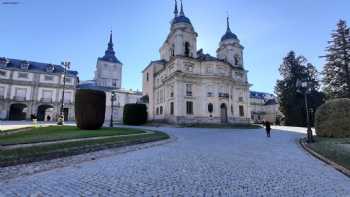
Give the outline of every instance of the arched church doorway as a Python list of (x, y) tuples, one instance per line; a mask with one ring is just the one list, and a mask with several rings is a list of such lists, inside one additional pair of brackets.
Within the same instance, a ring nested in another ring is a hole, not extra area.
[(38, 107), (37, 114), (37, 120), (39, 121), (52, 120), (53, 116), (53, 111), (54, 107), (50, 105), (41, 105)]
[(25, 120), (26, 118), (27, 112), (26, 114), (27, 105), (20, 103), (15, 103), (10, 106), (9, 116), (9, 120)]
[(220, 107), (221, 115), (221, 123), (227, 123), (228, 121), (227, 112), (227, 108), (226, 104), (222, 103)]

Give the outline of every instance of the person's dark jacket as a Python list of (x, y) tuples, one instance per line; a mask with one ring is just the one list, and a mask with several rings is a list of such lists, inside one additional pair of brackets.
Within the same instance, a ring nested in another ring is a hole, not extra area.
[(267, 132), (268, 131), (272, 130), (271, 129), (271, 125), (270, 122), (266, 121), (265, 124)]

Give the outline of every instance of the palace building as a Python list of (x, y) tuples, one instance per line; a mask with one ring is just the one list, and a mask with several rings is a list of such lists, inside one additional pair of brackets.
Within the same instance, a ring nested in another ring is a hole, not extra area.
[(261, 123), (264, 121), (268, 121), (273, 124), (276, 124), (281, 123), (282, 119), (283, 121), (284, 116), (279, 110), (279, 105), (277, 101), (277, 97), (275, 95), (268, 93), (252, 91), (250, 93), (250, 101), (251, 119), (253, 123)]
[[(59, 65), (22, 60), (4, 58), (0, 58), (0, 119), (13, 120), (23, 120), (30, 119), (31, 115), (36, 115), (39, 121), (48, 120), (46, 119), (56, 120), (60, 112), (62, 99), (64, 72), (64, 68)], [(75, 120), (74, 109), (74, 98), (76, 85), (78, 84), (78, 72), (69, 70), (66, 75), (66, 79), (63, 102), (64, 106), (63, 110), (66, 120)]]
[(197, 34), (189, 18), (185, 15), (182, 3), (179, 12), (176, 1), (174, 13), (174, 17), (171, 23), (170, 32), (160, 49), (160, 60), (152, 61), (143, 71), (143, 98), (147, 98), (148, 108), (149, 120), (160, 121), (179, 124), (196, 123), (246, 123), (250, 121), (249, 96), (249, 89), (250, 85), (247, 78), (247, 70), (244, 69), (243, 52), (244, 48), (241, 44), (236, 34), (231, 31), (228, 17), (226, 33), (221, 38), (217, 52), (216, 57), (204, 53), (202, 49), (197, 50)]

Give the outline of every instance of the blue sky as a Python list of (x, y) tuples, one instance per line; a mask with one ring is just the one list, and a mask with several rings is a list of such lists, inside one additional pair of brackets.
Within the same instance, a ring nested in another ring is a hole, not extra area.
[[(97, 58), (103, 55), (106, 48), (110, 30), (112, 29), (117, 57), (124, 63), (122, 86), (127, 89), (142, 89), (141, 72), (146, 65), (152, 60), (159, 59), (159, 49), (169, 32), (170, 22), (173, 16), (174, 0), (168, 0), (44, 0), (0, 0), (0, 56), (58, 64), (63, 60), (68, 60), (72, 62), (72, 69), (77, 70), (81, 79), (86, 80), (93, 78)], [(296, 0), (292, 1), (284, 0), (184, 0), (185, 13), (191, 20), (198, 35), (198, 49), (203, 48), (205, 52), (215, 55), (220, 38), (225, 32), (226, 14), (230, 14), (232, 31), (237, 34), (242, 44), (245, 48), (244, 55), (245, 67), (249, 72), (249, 82), (253, 84), (252, 90), (272, 92), (276, 81), (279, 77), (278, 68), (288, 51), (295, 50), (297, 54), (302, 54), (320, 70), (324, 61), (318, 57), (323, 54), (331, 33), (339, 19), (346, 19), (350, 24), (350, 0)], [(20, 2), (15, 5), (3, 4), (12, 1)]]

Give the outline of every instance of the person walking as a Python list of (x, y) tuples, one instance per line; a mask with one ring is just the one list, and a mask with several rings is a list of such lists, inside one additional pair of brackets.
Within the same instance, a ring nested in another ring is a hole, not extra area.
[(267, 122), (266, 120), (265, 125), (267, 137), (271, 137), (271, 124), (268, 120)]

